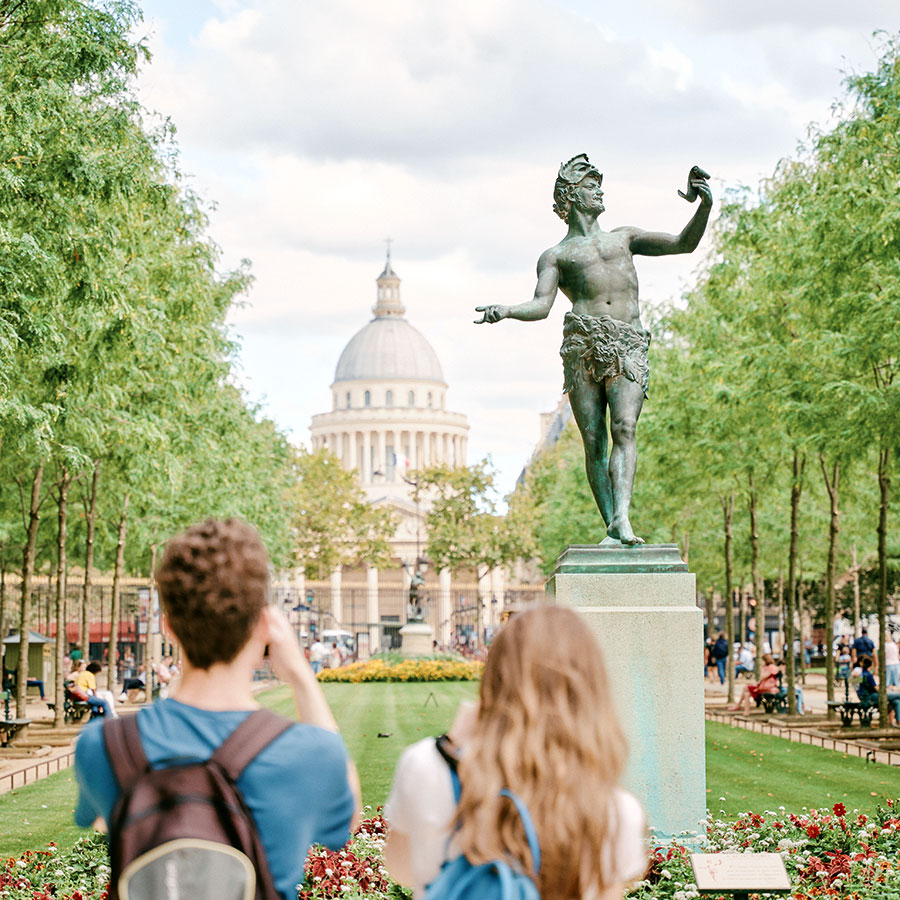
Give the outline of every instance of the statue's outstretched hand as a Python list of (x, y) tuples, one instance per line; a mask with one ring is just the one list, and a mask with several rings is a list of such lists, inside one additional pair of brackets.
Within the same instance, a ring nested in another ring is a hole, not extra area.
[(498, 322), (508, 316), (509, 311), (509, 307), (500, 305), (477, 306), (475, 311), (484, 314), (480, 320), (475, 320), (475, 324), (482, 324), (486, 323), (491, 324)]
[(693, 203), (699, 195), (702, 204), (708, 206), (712, 204), (712, 193), (708, 181), (710, 175), (700, 167), (695, 165), (691, 169), (688, 176), (688, 188), (687, 192), (678, 191), (678, 194), (687, 201)]

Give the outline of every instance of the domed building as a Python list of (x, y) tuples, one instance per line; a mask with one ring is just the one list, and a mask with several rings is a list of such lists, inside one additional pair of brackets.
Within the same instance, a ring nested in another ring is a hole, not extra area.
[[(360, 656), (396, 644), (396, 633), (406, 620), (406, 602), (411, 576), (418, 569), (426, 548), (425, 519), (427, 504), (412, 501), (410, 477), (418, 470), (434, 464), (465, 465), (469, 425), (464, 414), (447, 410), (447, 384), (439, 359), (427, 339), (405, 318), (406, 311), (400, 296), (400, 279), (392, 268), (389, 250), (385, 266), (377, 281), (377, 292), (372, 319), (351, 338), (338, 359), (333, 382), (331, 411), (313, 416), (311, 427), (312, 449), (329, 448), (348, 469), (357, 471), (360, 483), (371, 503), (392, 508), (398, 515), (399, 525), (391, 543), (395, 562), (391, 569), (380, 572), (366, 565), (364, 577), (359, 571), (334, 571), (329, 585), (331, 621), (356, 635)], [(446, 645), (469, 592), (452, 587), (450, 572), (426, 572), (424, 614), (439, 642)]]

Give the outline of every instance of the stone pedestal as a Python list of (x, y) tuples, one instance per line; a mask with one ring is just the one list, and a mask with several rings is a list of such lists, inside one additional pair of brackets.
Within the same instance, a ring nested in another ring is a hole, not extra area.
[(410, 657), (429, 656), (433, 654), (433, 646), (434, 632), (430, 625), (423, 621), (412, 620), (399, 629), (402, 640), (400, 650), (401, 655)]
[(552, 602), (573, 607), (582, 615), (601, 645), (619, 716), (629, 742), (629, 762), (624, 781), (645, 807), (651, 829), (667, 837), (682, 831), (699, 832), (706, 812), (702, 613), (696, 604), (695, 576), (689, 572), (675, 544), (624, 546), (617, 543), (608, 545), (569, 546), (560, 557), (546, 588)]

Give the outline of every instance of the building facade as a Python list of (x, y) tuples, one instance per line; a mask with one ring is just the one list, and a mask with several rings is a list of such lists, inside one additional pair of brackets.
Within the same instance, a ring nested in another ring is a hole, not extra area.
[(311, 427), (312, 450), (330, 449), (347, 469), (355, 471), (370, 502), (394, 510), (399, 524), (391, 542), (393, 563), (380, 571), (371, 566), (335, 570), (328, 584), (303, 583), (318, 617), (355, 635), (360, 657), (396, 645), (397, 633), (407, 618), (407, 601), (411, 577), (419, 570), (426, 580), (420, 591), (424, 615), (441, 645), (480, 644), (508, 599), (504, 575), (499, 570), (458, 577), (448, 571), (436, 572), (425, 559), (427, 500), (416, 504), (412, 498), (416, 471), (435, 464), (466, 465), (469, 427), (465, 415), (447, 408), (448, 387), (439, 358), (428, 341), (408, 320), (400, 294), (400, 279), (394, 271), (389, 254), (379, 278), (372, 320), (352, 337), (338, 359), (331, 390), (332, 410), (313, 416)]

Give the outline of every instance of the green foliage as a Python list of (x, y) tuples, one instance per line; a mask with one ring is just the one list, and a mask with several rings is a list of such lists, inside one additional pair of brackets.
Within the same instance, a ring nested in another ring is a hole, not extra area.
[(370, 505), (354, 474), (346, 470), (335, 456), (327, 449), (311, 452), (302, 449), (294, 453), (293, 466), (295, 478), (289, 490), (289, 502), (292, 518), (292, 543), (310, 578), (325, 579), (338, 565), (354, 563), (362, 559), (376, 566), (384, 566), (390, 557), (389, 540), (397, 526), (392, 510)]
[(498, 514), (494, 494), (495, 474), (486, 458), (475, 465), (456, 467), (441, 465), (423, 470), (416, 475), (414, 497), (431, 502), (426, 517), (428, 533), (428, 553), (438, 569), (455, 569), (463, 566), (492, 568), (531, 556), (534, 551), (531, 511), (526, 505), (512, 504), (507, 516)]

